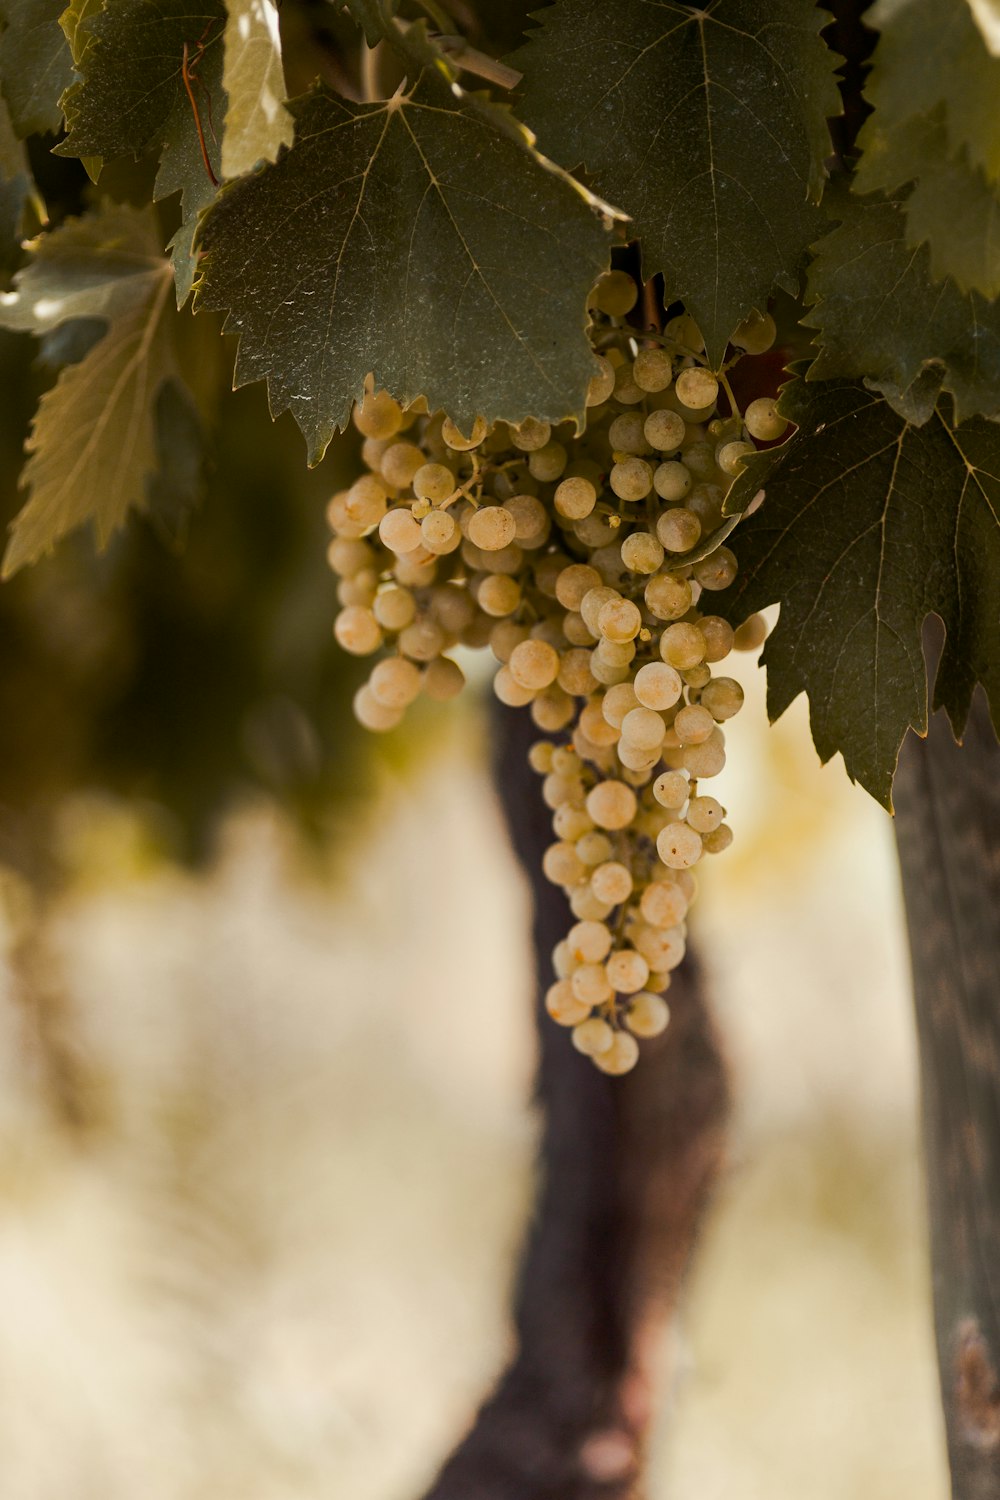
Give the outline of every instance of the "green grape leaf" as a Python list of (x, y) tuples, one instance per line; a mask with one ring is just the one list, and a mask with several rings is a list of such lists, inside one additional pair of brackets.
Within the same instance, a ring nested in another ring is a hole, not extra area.
[(220, 136), (226, 101), (222, 85), (223, 46), (226, 12), (223, 0), (106, 0), (104, 8), (79, 20), (75, 33), (84, 77), (66, 93), (63, 101), (69, 133), (55, 154), (104, 160), (156, 150), (161, 154), (154, 189), (155, 202), (180, 191), (183, 223), (171, 242), (179, 306), (191, 291), (195, 269), (193, 239), (198, 215), (214, 197), (221, 168)]
[(17, 134), (22, 138), (33, 133), (59, 130), (62, 124), (61, 97), (75, 77), (71, 54), (59, 22), (66, 0), (0, 0), (0, 82)]
[(227, 0), (228, 17), (224, 34), (224, 61), (222, 85), (229, 102), (225, 120), (221, 158), (222, 175), (230, 179), (250, 171), (261, 161), (274, 161), (281, 147), (291, 145), (294, 124), (284, 104), (285, 91), (277, 10), (272, 0)]
[(969, 6), (958, 3), (941, 4), (941, 0), (882, 0), (867, 13), (865, 22), (879, 29), (880, 37), (865, 91), (876, 112), (882, 130), (890, 133), (909, 119), (931, 114), (941, 105), (950, 153), (955, 154), (966, 148), (971, 166), (981, 168), (993, 181), (1000, 177), (1000, 110), (996, 109), (1000, 88), (1000, 59), (990, 54)]
[(374, 48), (382, 38), (386, 35), (397, 6), (394, 0), (347, 0), (343, 6), (362, 29), (369, 47)]
[[(523, 139), (494, 128), (490, 114), (431, 74), (424, 74), (412, 92), (378, 104), (354, 104), (321, 87), (294, 102), (296, 143), (276, 164), (227, 187), (202, 222), (202, 269), (196, 305), (227, 312), (226, 331), (240, 334), (236, 384), (267, 377), (272, 413), (291, 410), (306, 436), (311, 463), (320, 459), (335, 429), (344, 426), (368, 374), (404, 403), (424, 394), (432, 408), (443, 407), (467, 430), (477, 415), (516, 421), (531, 413), (556, 421), (581, 414), (594, 361), (585, 334), (585, 297), (609, 256), (610, 236), (584, 196), (563, 174), (548, 169)], [(289, 279), (283, 246), (291, 247), (296, 273)]]
[(963, 292), (977, 290), (990, 299), (1000, 294), (1000, 187), (990, 183), (982, 171), (971, 164), (965, 152), (950, 154), (941, 107), (930, 116), (911, 119), (890, 131), (882, 128), (877, 115), (869, 117), (858, 141), (865, 148), (855, 176), (855, 188), (860, 194), (875, 190), (892, 192), (910, 181), (914, 184), (905, 204), (907, 243), (914, 247), (926, 242), (929, 246), (931, 275), (938, 281), (950, 276)]
[(995, 723), (1000, 723), (1000, 425), (975, 417), (953, 429), (940, 411), (922, 427), (909, 426), (875, 393), (851, 382), (794, 383), (783, 390), (778, 408), (800, 428), (787, 444), (752, 459), (735, 484), (737, 508), (763, 487), (765, 500), (739, 527), (735, 544), (741, 572), (713, 606), (734, 624), (778, 601), (781, 615), (763, 653), (768, 673), (768, 712), (773, 721), (803, 691), (808, 694), (813, 738), (822, 761), (841, 751), (848, 773), (888, 808), (898, 751), (908, 726), (923, 734), (927, 725), (926, 674), (921, 642), (921, 623), (933, 611), (945, 622), (946, 640), (935, 683), (934, 706), (945, 706), (957, 736), (964, 727), (976, 682), (983, 683)]
[(699, 8), (666, 0), (560, 0), (536, 16), (542, 26), (507, 60), (523, 74), (519, 110), (545, 150), (568, 168), (584, 167), (596, 192), (628, 213), (642, 246), (644, 276), (663, 272), (668, 299), (680, 298), (700, 325), (712, 363), (720, 364), (730, 333), (754, 309), (763, 310), (776, 285), (795, 291), (799, 266), (823, 222), (814, 207), (821, 195), (830, 145), (826, 119), (841, 110), (832, 72), (836, 60), (818, 35), (825, 17), (803, 0), (723, 0)]
[(957, 422), (976, 414), (1000, 416), (1000, 306), (975, 293), (962, 294), (951, 280), (934, 282), (927, 245), (912, 249), (905, 242), (905, 201), (861, 200), (842, 194), (833, 210), (842, 223), (818, 243), (808, 277), (807, 299), (815, 304), (804, 320), (807, 325), (820, 330), (819, 352), (806, 378), (813, 380), (841, 377), (864, 378), (876, 385), (900, 414), (914, 423), (930, 418), (941, 388), (953, 395)]
[(64, 534), (92, 519), (102, 548), (131, 508), (145, 507), (147, 481), (157, 467), (156, 403), (163, 382), (178, 378), (170, 310), (170, 268), (160, 252), (154, 214), (108, 204), (97, 214), (68, 222), (36, 243), (34, 261), (16, 277), (14, 290), (0, 295), (0, 327), (43, 335), (71, 321), (100, 319), (107, 324), (105, 334), (76, 362), (63, 369), (54, 387), (42, 397), (26, 447), (29, 455), (21, 479), (31, 496), (14, 520), (2, 570), (4, 578), (46, 553)]

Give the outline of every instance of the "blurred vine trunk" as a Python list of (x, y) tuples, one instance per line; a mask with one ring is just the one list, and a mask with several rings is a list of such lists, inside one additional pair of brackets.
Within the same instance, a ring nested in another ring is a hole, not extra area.
[(543, 851), (552, 840), (551, 819), (526, 756), (537, 733), (527, 713), (494, 706), (495, 775), (514, 847), (532, 885), (540, 1057), (536, 1099), (544, 1114), (537, 1199), (516, 1286), (514, 1312), (516, 1351), (511, 1364), (430, 1492), (428, 1500), (616, 1500), (639, 1495), (644, 1441), (664, 1360), (664, 1340), (702, 1212), (720, 1163), (728, 1101), (724, 1066), (708, 1012), (698, 966), (690, 954), (668, 990), (672, 1020), (663, 1037), (645, 1045), (639, 1067), (623, 1079), (605, 1077), (573, 1049), (568, 1034), (547, 1018), (542, 1001), (551, 978), (551, 951), (573, 922), (564, 894), (540, 875)]
[(954, 1500), (996, 1500), (1000, 1495), (1000, 748), (981, 692), (977, 690), (962, 748), (956, 745), (944, 713), (934, 714), (926, 740), (906, 737), (895, 783), (896, 831), (908, 925), (920, 1053), (923, 1124), (939, 1368)]

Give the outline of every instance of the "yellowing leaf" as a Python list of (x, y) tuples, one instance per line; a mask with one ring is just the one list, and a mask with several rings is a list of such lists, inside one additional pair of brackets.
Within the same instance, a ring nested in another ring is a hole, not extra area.
[(278, 16), (273, 0), (227, 0), (228, 17), (224, 34), (224, 59), (222, 85), (229, 101), (222, 143), (222, 174), (229, 179), (251, 171), (261, 161), (275, 161), (280, 147), (292, 144), (294, 122), (284, 104), (285, 95)]
[(2, 570), (4, 578), (48, 552), (65, 533), (92, 519), (102, 548), (132, 507), (145, 507), (147, 480), (157, 467), (156, 402), (163, 382), (177, 374), (170, 314), (171, 271), (160, 252), (154, 214), (110, 204), (96, 214), (70, 222), (38, 242), (34, 262), (16, 278), (15, 290), (0, 296), (0, 326), (42, 334), (74, 319), (101, 319), (108, 329), (79, 362), (64, 369), (53, 388), (43, 396), (26, 446), (29, 455), (22, 477), (31, 497), (15, 519)]

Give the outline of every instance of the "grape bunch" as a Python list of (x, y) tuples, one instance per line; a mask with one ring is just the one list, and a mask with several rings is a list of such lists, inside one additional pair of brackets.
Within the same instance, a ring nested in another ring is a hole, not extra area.
[[(639, 1039), (658, 1036), (670, 1019), (664, 993), (685, 951), (686, 915), (697, 891), (693, 866), (733, 841), (723, 806), (701, 787), (725, 766), (724, 725), (743, 705), (740, 685), (717, 670), (733, 648), (759, 645), (765, 627), (758, 616), (735, 631), (710, 609), (711, 595), (732, 583), (738, 562), (723, 540), (725, 494), (755, 442), (778, 439), (787, 425), (768, 397), (739, 412), (726, 376), (709, 370), (697, 325), (682, 312), (657, 332), (639, 332), (627, 322), (639, 295), (631, 276), (611, 270), (591, 296), (591, 336), (596, 358), (583, 431), (530, 418), (518, 424), (476, 422), (468, 434), (421, 402), (405, 410), (387, 393), (369, 389), (354, 415), (366, 471), (329, 502), (330, 564), (339, 577), (335, 637), (346, 652), (378, 658), (354, 701), (355, 716), (371, 731), (392, 730), (418, 695), (447, 700), (465, 681), (453, 648), (489, 648), (498, 662), (493, 689), (504, 704), (527, 707), (543, 736), (529, 753), (553, 819), (554, 840), (542, 861), (545, 876), (565, 890), (575, 922), (553, 953), (555, 980), (546, 994), (547, 1011), (601, 1071), (619, 1075), (635, 1066)], [(755, 315), (734, 334), (732, 360), (770, 348), (776, 330), (769, 315)]]

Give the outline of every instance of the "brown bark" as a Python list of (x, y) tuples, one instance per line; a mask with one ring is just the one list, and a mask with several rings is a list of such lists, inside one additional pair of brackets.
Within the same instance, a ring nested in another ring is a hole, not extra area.
[(518, 1351), (463, 1443), (451, 1456), (427, 1500), (620, 1500), (639, 1494), (643, 1443), (653, 1402), (653, 1353), (658, 1353), (721, 1154), (727, 1099), (725, 1076), (695, 961), (687, 959), (668, 992), (673, 1019), (663, 1037), (644, 1047), (638, 1068), (624, 1079), (607, 1078), (573, 1050), (568, 1037), (545, 1016), (541, 1001), (551, 977), (551, 949), (572, 922), (563, 894), (540, 877), (541, 855), (552, 838), (549, 816), (525, 757), (535, 732), (526, 714), (498, 708), (495, 730), (497, 781), (515, 847), (534, 888), (540, 1048), (537, 1100), (544, 1111), (540, 1190), (523, 1257), (514, 1306)]
[(920, 1054), (923, 1122), (940, 1377), (954, 1500), (997, 1500), (1000, 1495), (1000, 924), (1000, 749), (980, 693), (976, 696), (963, 747), (956, 746), (943, 713), (934, 715), (926, 742), (909, 736), (904, 746), (895, 785), (897, 839), (907, 912)]

